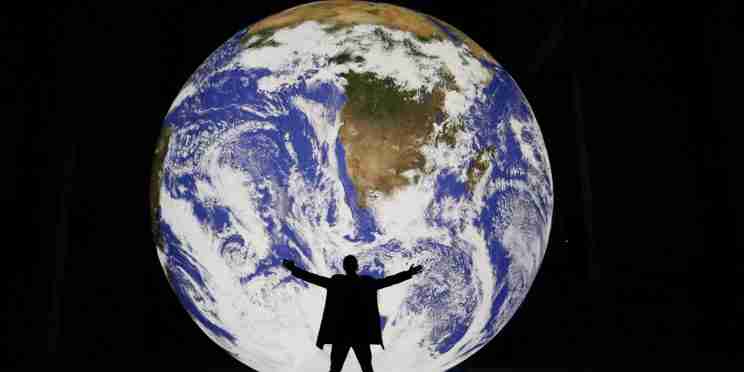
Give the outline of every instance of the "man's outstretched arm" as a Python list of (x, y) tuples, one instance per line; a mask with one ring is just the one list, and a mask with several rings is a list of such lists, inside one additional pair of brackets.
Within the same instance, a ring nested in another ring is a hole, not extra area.
[(380, 289), (388, 287), (402, 282), (409, 279), (414, 275), (422, 271), (422, 265), (413, 266), (413, 264), (409, 269), (393, 275), (375, 281), (375, 285), (376, 289)]
[(299, 268), (295, 266), (294, 262), (290, 260), (283, 260), (282, 265), (289, 270), (295, 276), (301, 279), (310, 283), (327, 289), (330, 284), (330, 279), (304, 270)]

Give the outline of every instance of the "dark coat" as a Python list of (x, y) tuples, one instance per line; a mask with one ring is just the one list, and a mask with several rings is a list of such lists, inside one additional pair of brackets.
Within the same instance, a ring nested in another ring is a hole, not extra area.
[(325, 344), (344, 343), (378, 344), (384, 347), (381, 335), (381, 325), (377, 297), (377, 290), (411, 279), (412, 275), (408, 270), (380, 279), (376, 279), (369, 276), (353, 276), (337, 274), (330, 278), (324, 277), (295, 267), (291, 270), (293, 275), (310, 283), (326, 288), (327, 294), (321, 323), (316, 343), (317, 348), (322, 349)]

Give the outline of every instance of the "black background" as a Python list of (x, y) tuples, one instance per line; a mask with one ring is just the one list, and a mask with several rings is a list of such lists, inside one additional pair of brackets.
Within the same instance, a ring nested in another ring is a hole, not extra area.
[[(547, 253), (529, 295), (517, 313), (496, 338), (462, 365), (462, 369), (498, 366), (546, 366), (630, 362), (652, 358), (661, 362), (692, 357), (736, 357), (738, 344), (724, 341), (719, 332), (737, 326), (742, 295), (720, 284), (738, 277), (742, 265), (730, 269), (724, 256), (738, 246), (728, 239), (737, 234), (731, 174), (733, 131), (740, 121), (724, 121), (721, 112), (737, 98), (727, 94), (726, 56), (740, 44), (733, 21), (737, 8), (731, 4), (695, 9), (643, 6), (644, 2), (409, 2), (393, 2), (440, 18), (458, 27), (491, 53), (515, 78), (533, 107), (548, 148), (555, 185), (554, 222)], [(240, 2), (234, 4), (156, 5), (108, 4), (24, 10), (4, 15), (5, 88), (13, 94), (2, 103), (10, 118), (2, 127), (2, 187), (5, 246), (2, 261), (6, 276), (5, 347), (7, 366), (24, 369), (36, 363), (94, 367), (131, 366), (193, 370), (248, 370), (207, 338), (185, 312), (165, 280), (149, 231), (148, 188), (152, 153), (164, 115), (186, 79), (210, 53), (241, 28), (300, 2)]]

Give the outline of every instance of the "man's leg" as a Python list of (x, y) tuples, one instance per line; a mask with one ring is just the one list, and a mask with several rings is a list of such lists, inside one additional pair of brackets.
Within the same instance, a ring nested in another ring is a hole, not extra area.
[(362, 372), (373, 372), (371, 361), (371, 352), (369, 344), (355, 344), (353, 346), (354, 352), (361, 366)]
[(350, 346), (349, 344), (332, 344), (331, 357), (330, 372), (340, 372), (348, 353)]

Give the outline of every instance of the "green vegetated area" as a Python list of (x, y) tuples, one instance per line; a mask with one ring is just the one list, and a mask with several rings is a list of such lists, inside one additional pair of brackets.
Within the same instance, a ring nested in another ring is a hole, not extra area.
[(335, 22), (330, 26), (322, 29), (328, 33), (334, 33), (344, 29), (349, 29), (356, 24), (352, 23), (349, 23)]
[[(435, 113), (441, 110), (441, 104), (434, 103), (436, 91), (431, 93), (423, 93), (420, 101), (415, 100), (416, 90), (406, 90), (396, 85), (395, 80), (389, 77), (379, 78), (375, 73), (369, 72), (358, 73), (351, 71), (341, 75), (347, 80), (346, 92), (348, 100), (345, 108), (352, 117), (366, 120), (383, 125), (403, 124), (422, 125), (430, 124)], [(418, 118), (420, 121), (408, 123), (414, 118)]]
[(438, 35), (424, 36), (416, 34), (414, 34), (414, 37), (419, 41), (423, 43), (427, 43), (431, 42), (435, 40), (440, 41), (444, 40), (444, 38)]
[[(445, 68), (441, 68), (438, 75), (440, 80), (435, 89), (429, 93), (422, 91), (419, 100), (414, 99), (417, 90), (405, 90), (398, 86), (391, 77), (380, 78), (374, 72), (364, 72), (360, 73), (351, 71), (341, 75), (347, 80), (346, 93), (348, 99), (344, 111), (349, 117), (364, 121), (379, 127), (397, 126), (420, 127), (419, 134), (423, 128), (428, 132), (439, 113), (441, 119), (446, 119), (447, 115), (443, 110), (444, 90), (458, 90), (453, 75)], [(456, 143), (456, 133), (464, 129), (464, 122), (455, 119), (446, 123), (435, 139), (436, 144), (444, 142), (452, 148)], [(352, 59), (350, 55), (342, 54), (334, 57), (335, 62), (342, 63)]]
[[(243, 49), (269, 47), (275, 47), (281, 45), (281, 44), (271, 38), (274, 34), (276, 30), (272, 28), (268, 28), (260, 31), (256, 33), (246, 33), (241, 39), (240, 44)], [(256, 35), (259, 38), (251, 42), (249, 40)]]
[(352, 61), (356, 63), (362, 63), (366, 60), (361, 56), (353, 56), (348, 50), (338, 54), (328, 59), (329, 63), (336, 64), (345, 64)]

